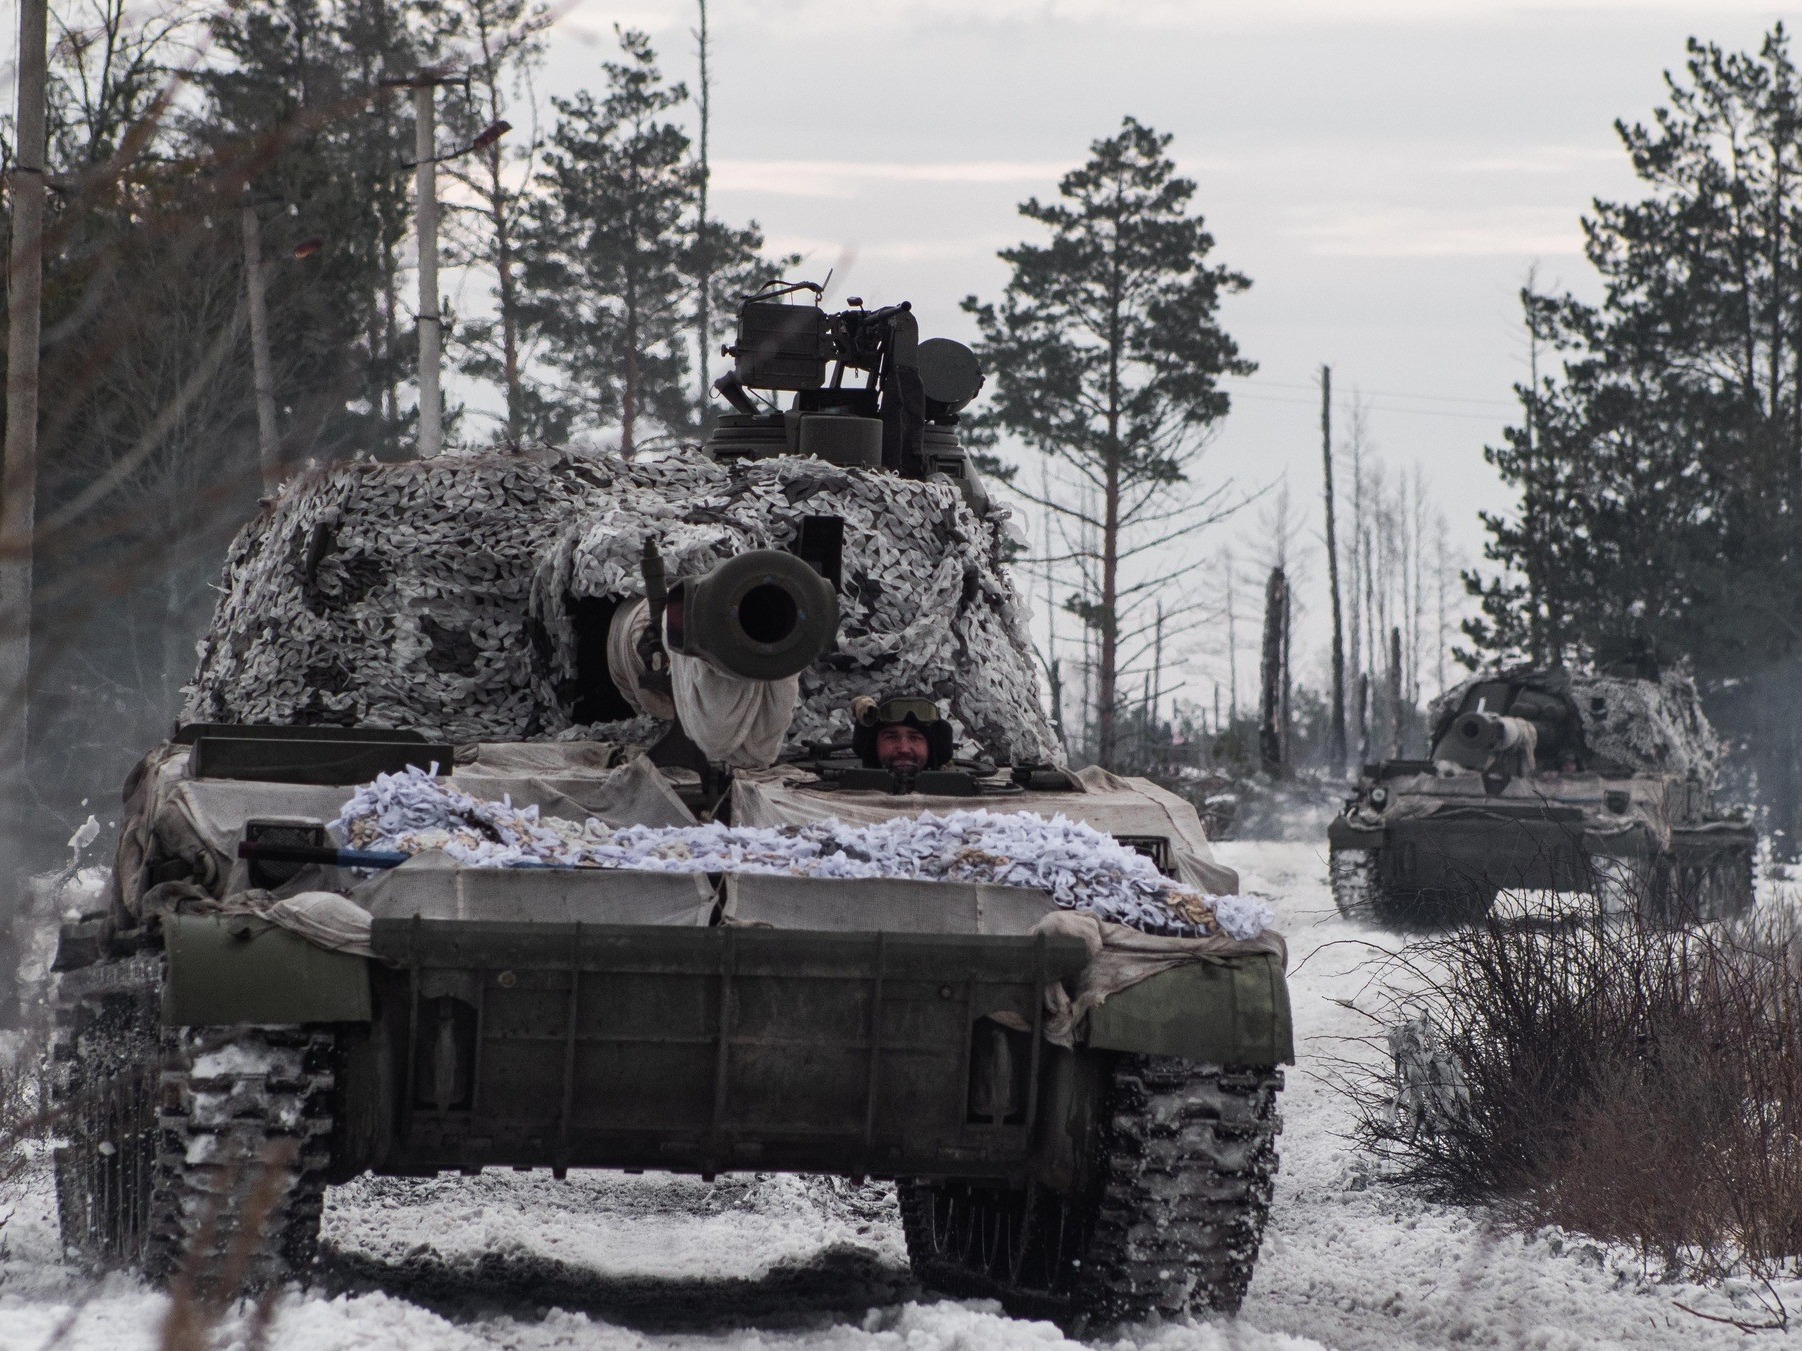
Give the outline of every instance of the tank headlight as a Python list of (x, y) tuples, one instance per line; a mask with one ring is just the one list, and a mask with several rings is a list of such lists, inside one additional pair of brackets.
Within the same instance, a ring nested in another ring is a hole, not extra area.
[(1385, 807), (1389, 800), (1389, 791), (1384, 787), (1379, 786), (1372, 789), (1369, 796), (1371, 804), (1379, 809)]

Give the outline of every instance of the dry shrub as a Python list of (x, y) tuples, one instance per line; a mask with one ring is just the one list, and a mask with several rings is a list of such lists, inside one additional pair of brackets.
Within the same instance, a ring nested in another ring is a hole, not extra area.
[(1394, 1088), (1362, 1090), (1359, 1135), (1390, 1158), (1400, 1178), (1445, 1201), (1489, 1203), (1522, 1226), (1556, 1225), (1631, 1248), (1644, 1262), (1707, 1281), (1737, 1271), (1767, 1277), (1802, 1252), (1802, 1003), (1798, 987), (1802, 934), (1794, 915), (1678, 930), (1624, 916), (1605, 916), (1573, 896), (1547, 912), (1502, 901), (1485, 923), (1412, 944), (1382, 983), (1391, 1021), (1414, 1020), (1410, 1034), (1390, 1039), (1414, 1106), (1398, 1105)]

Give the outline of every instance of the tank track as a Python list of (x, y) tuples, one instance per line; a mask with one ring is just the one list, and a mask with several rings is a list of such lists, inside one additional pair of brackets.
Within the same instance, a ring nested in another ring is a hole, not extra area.
[(1230, 1313), (1239, 1309), (1252, 1277), (1272, 1196), (1281, 1121), (1275, 1103), (1283, 1078), (1280, 1068), (1204, 1065), (1169, 1057), (1121, 1056), (1113, 1071), (1090, 1192), (1081, 1198), (1064, 1197), (1035, 1182), (1022, 1191), (903, 1182), (899, 1191), (904, 1231), (915, 1272), (922, 1283), (957, 1294), (996, 1297), (1015, 1313), (1052, 1317), (1076, 1329), (1207, 1311)]
[(1381, 884), (1377, 869), (1376, 851), (1365, 849), (1334, 849), (1329, 850), (1329, 868), (1331, 888), (1336, 908), (1342, 917), (1355, 921), (1368, 922), (1376, 917), (1381, 895)]
[(332, 1131), (334, 1038), (329, 1031), (303, 1027), (162, 1028), (157, 1024), (162, 961), (139, 957), (130, 972), (111, 972), (120, 962), (73, 973), (58, 1001), (52, 1056), (52, 1087), (63, 1142), (54, 1153), (59, 1216), (65, 1246), (95, 1265), (136, 1267), (158, 1283), (181, 1279), (223, 1297), (306, 1274), (316, 1256)]
[(1398, 889), (1385, 882), (1381, 875), (1378, 851), (1362, 849), (1333, 849), (1329, 850), (1329, 875), (1336, 908), (1344, 919), (1406, 931), (1427, 931), (1481, 922), (1493, 906), (1495, 891), (1474, 882), (1464, 891)]
[(1749, 841), (1724, 845), (1678, 845), (1673, 852), (1658, 917), (1668, 923), (1705, 922), (1738, 918), (1752, 909), (1755, 903), (1755, 844)]

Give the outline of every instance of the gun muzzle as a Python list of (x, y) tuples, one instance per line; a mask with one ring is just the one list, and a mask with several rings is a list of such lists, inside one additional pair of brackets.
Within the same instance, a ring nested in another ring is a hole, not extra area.
[(1500, 715), (1490, 712), (1470, 712), (1458, 715), (1434, 751), (1434, 758), (1478, 770), (1487, 769), (1501, 753), (1519, 749), (1533, 738), (1533, 726), (1527, 720)]
[(672, 652), (704, 658), (722, 670), (750, 680), (776, 680), (800, 673), (835, 642), (839, 619), (836, 590), (813, 567), (793, 554), (778, 550), (758, 550), (729, 559), (699, 579), (683, 579), (671, 584), (664, 617), (666, 647)]

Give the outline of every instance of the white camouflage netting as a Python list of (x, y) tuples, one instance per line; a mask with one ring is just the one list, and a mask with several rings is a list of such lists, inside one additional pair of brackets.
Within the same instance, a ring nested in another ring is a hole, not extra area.
[[(1692, 770), (1707, 784), (1715, 780), (1722, 756), (1721, 744), (1701, 708), (1693, 678), (1683, 670), (1668, 670), (1656, 681), (1575, 671), (1567, 672), (1568, 694), (1579, 715), (1584, 741), (1599, 767), (1614, 772), (1688, 775)], [(1431, 711), (1435, 725), (1461, 704), (1468, 689), (1485, 680), (1510, 679), (1510, 675), (1482, 675), (1457, 686), (1433, 702)]]
[(1268, 905), (1242, 896), (1211, 897), (1160, 874), (1149, 859), (1087, 825), (1059, 816), (968, 810), (896, 818), (862, 827), (829, 820), (782, 828), (728, 827), (717, 823), (690, 827), (610, 827), (593, 818), (579, 823), (472, 797), (415, 768), (404, 774), (384, 775), (355, 791), (329, 829), (348, 848), (413, 854), (432, 848), (467, 866), (499, 867), (548, 864), (687, 873), (699, 872), (995, 883), (1044, 889), (1061, 905), (1150, 932), (1251, 940), (1274, 922)]
[(805, 515), (832, 515), (845, 520), (839, 644), (800, 676), (801, 695), (787, 741), (790, 748), (850, 736), (849, 702), (857, 694), (925, 693), (942, 701), (959, 724), (967, 749), (979, 748), (1003, 760), (1048, 762), (1061, 758), (1040, 707), (1037, 676), (1003, 560), (1002, 515), (979, 519), (950, 480), (910, 481), (889, 474), (841, 469), (813, 459), (783, 458), (722, 467), (693, 454), (644, 466), (659, 471), (642, 482), (619, 481), (615, 506), (583, 515), (581, 526), (565, 535), (535, 581), (533, 604), (551, 638), (556, 669), (572, 669), (575, 635), (565, 609), (565, 597), (642, 596), (640, 562), (645, 535), (657, 536), (669, 576), (699, 575), (736, 554), (759, 548), (787, 548)]
[(787, 546), (805, 514), (838, 515), (846, 519), (840, 646), (806, 671), (788, 748), (849, 733), (848, 702), (857, 694), (931, 693), (943, 701), (962, 732), (961, 750), (980, 750), (1004, 762), (1058, 762), (1062, 758), (1040, 705), (1036, 674), (1003, 561), (1005, 512), (976, 517), (950, 481), (921, 482), (790, 457), (722, 468), (692, 449), (661, 459), (628, 462), (610, 454), (479, 455), (423, 462), (342, 464), (299, 476), (239, 534), (228, 555), (220, 603), (183, 714), (183, 720), (272, 724), (356, 723), (409, 728), (456, 743), (538, 739), (573, 734), (556, 687), (576, 673), (567, 597), (641, 595), (638, 561), (644, 534), (657, 533), (672, 577), (710, 565), (743, 548)]

